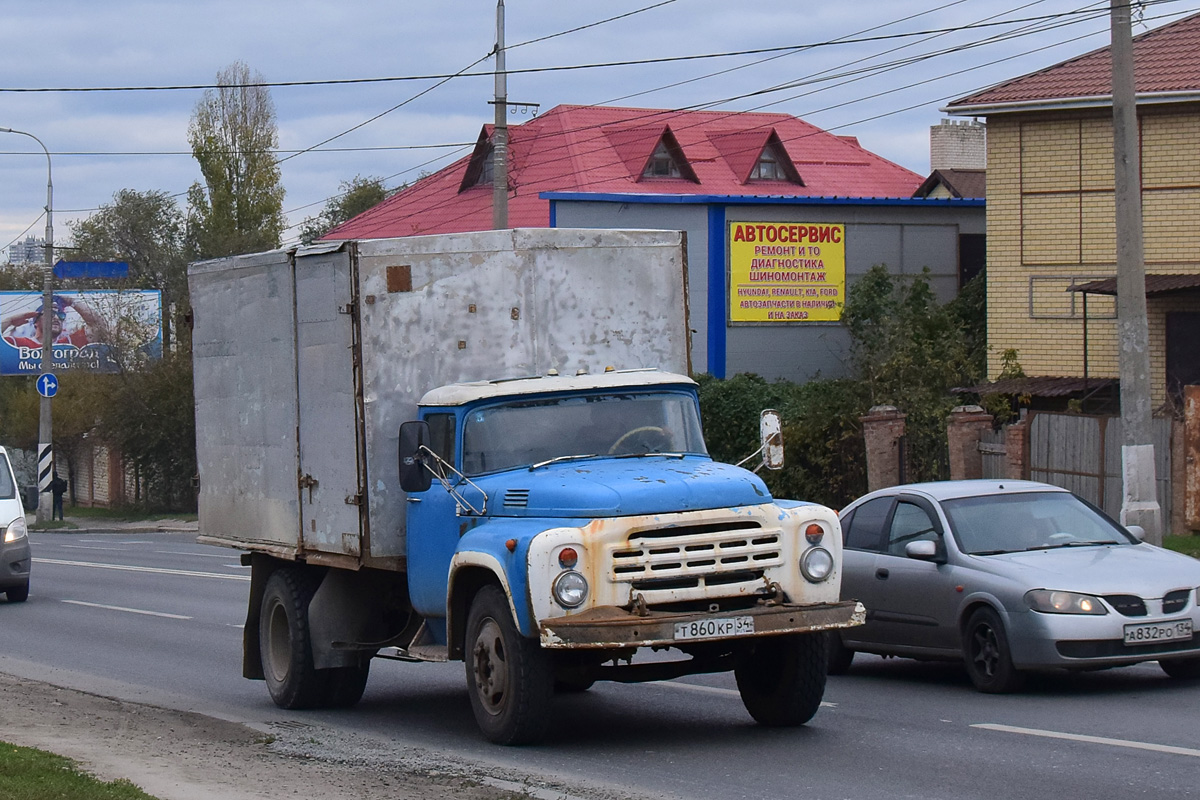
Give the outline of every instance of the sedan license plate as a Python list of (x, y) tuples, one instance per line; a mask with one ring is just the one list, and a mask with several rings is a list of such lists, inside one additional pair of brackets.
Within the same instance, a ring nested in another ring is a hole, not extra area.
[(1124, 626), (1124, 645), (1138, 645), (1168, 642), (1192, 638), (1193, 628), (1191, 619), (1178, 620), (1156, 623), (1128, 624)]
[(754, 633), (754, 618), (749, 616), (741, 617), (708, 619), (676, 623), (674, 630), (674, 640), (684, 640), (708, 639), (750, 634)]

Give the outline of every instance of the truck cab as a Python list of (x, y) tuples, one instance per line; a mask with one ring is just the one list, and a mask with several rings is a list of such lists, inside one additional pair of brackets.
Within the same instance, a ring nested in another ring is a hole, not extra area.
[[(465, 659), (477, 718), (492, 739), (524, 738), (545, 721), (510, 720), (505, 696), (517, 681), (511, 658), (542, 662), (543, 686), (526, 689), (544, 701), (552, 687), (580, 689), (599, 679), (652, 680), (699, 672), (720, 671), (779, 657), (779, 646), (790, 652), (794, 678), (802, 672), (809, 696), (781, 707), (779, 692), (788, 693), (784, 678), (762, 679), (738, 678), (752, 714), (769, 724), (797, 724), (815, 713), (824, 683), (820, 630), (852, 623), (855, 607), (839, 601), (840, 533), (834, 512), (817, 505), (774, 500), (761, 478), (746, 469), (713, 461), (703, 443), (696, 383), (685, 376), (654, 370), (610, 371), (599, 374), (463, 383), (434, 389), (419, 400), (419, 419), (401, 427), (400, 479), (407, 496), (409, 598), (425, 622), (427, 643), (446, 647), (448, 657)], [(633, 662), (641, 648), (674, 651), (673, 658)], [(479, 602), (496, 606), (484, 615)]]

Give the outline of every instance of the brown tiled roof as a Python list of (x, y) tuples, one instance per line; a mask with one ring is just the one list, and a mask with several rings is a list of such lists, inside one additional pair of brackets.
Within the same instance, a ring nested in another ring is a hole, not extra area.
[[(955, 113), (966, 113), (970, 108), (1012, 105), (1016, 111), (1020, 106), (1086, 98), (1108, 100), (1111, 96), (1111, 54), (1108, 46), (1032, 73), (1016, 78), (951, 102), (945, 110)], [(1133, 43), (1136, 92), (1140, 95), (1200, 92), (1200, 14), (1195, 14), (1136, 36)]]
[(1066, 397), (1117, 385), (1119, 381), (1109, 378), (1096, 378), (1041, 376), (1004, 379), (969, 387), (960, 387), (950, 390), (956, 393), (1027, 395), (1035, 397)]
[(941, 169), (934, 171), (916, 191), (914, 197), (927, 197), (940, 185), (945, 186), (954, 198), (975, 198), (982, 199), (986, 197), (986, 170), (948, 169)]
[[(1200, 274), (1159, 274), (1157, 275), (1147, 275), (1145, 279), (1145, 292), (1147, 296), (1169, 294), (1176, 292), (1200, 288)], [(1080, 284), (1069, 287), (1068, 291), (1081, 292), (1093, 294), (1112, 295), (1117, 295), (1117, 280), (1115, 277)]]

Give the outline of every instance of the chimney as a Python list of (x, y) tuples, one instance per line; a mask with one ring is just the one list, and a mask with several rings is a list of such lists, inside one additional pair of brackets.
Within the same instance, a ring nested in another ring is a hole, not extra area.
[(930, 128), (930, 163), (931, 171), (942, 169), (986, 169), (986, 124), (977, 121), (944, 119), (937, 125)]

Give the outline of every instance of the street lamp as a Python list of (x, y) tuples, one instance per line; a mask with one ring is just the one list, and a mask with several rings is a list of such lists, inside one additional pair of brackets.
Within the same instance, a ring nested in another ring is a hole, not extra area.
[[(53, 197), (51, 159), (48, 150), (40, 139), (31, 133), (0, 126), (0, 132), (22, 135), (34, 139), (45, 153), (47, 162), (47, 184), (45, 244), (45, 262), (43, 270), (42, 339), (41, 373), (49, 373), (52, 367), (53, 337), (52, 273), (53, 267), (53, 219), (52, 215)], [(37, 461), (39, 501), (36, 518), (40, 524), (52, 519), (52, 505), (51, 484), (54, 474), (52, 435), (52, 415), (50, 398), (43, 394), (40, 399), (38, 456)]]

